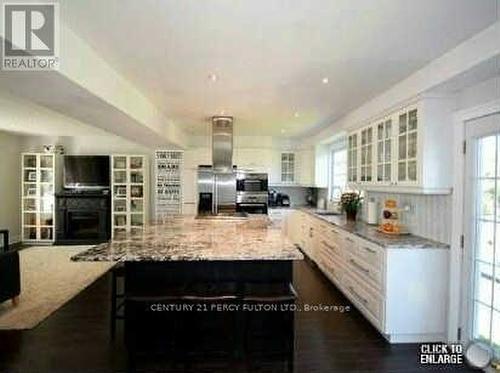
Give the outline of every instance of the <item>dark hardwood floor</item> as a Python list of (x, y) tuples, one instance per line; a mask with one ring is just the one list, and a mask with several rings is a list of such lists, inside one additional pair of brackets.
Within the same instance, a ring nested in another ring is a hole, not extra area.
[[(27, 331), (0, 331), (0, 372), (119, 372), (127, 370), (127, 355), (123, 345), (123, 330), (119, 325), (116, 340), (112, 342), (109, 337), (109, 314), (110, 280), (109, 275), (105, 275), (34, 329)], [(434, 370), (454, 372), (461, 371), (473, 371), (463, 367), (424, 367), (419, 364), (419, 345), (389, 345), (359, 312), (354, 309), (348, 313), (328, 312), (301, 312), (296, 314), (295, 329), (295, 358), (293, 363), (295, 372), (420, 372)], [(138, 359), (136, 367), (137, 371), (150, 372), (284, 372), (286, 365), (278, 359), (260, 358), (245, 359), (204, 357), (184, 361), (146, 356)], [(337, 305), (350, 305), (349, 301), (311, 264), (305, 261), (295, 264), (294, 282), (300, 298), (299, 303)]]

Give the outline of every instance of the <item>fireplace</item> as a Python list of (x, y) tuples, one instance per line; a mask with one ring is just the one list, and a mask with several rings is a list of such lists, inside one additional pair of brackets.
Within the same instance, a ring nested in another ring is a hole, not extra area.
[(67, 216), (68, 224), (68, 238), (73, 239), (93, 239), (99, 236), (99, 212), (82, 212), (76, 211), (74, 212), (68, 212)]
[(108, 194), (66, 192), (56, 195), (57, 216), (56, 239), (57, 243), (64, 244), (91, 244), (105, 242), (110, 239), (110, 199)]

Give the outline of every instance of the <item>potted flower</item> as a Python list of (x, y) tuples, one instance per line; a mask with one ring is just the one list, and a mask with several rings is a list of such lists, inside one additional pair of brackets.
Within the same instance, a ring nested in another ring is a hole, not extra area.
[(361, 208), (363, 197), (357, 192), (346, 192), (341, 195), (340, 204), (341, 208), (346, 214), (347, 220), (356, 221), (356, 216), (358, 212)]

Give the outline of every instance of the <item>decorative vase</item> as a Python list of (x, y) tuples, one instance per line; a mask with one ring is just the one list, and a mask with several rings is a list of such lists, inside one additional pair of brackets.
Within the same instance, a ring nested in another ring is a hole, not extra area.
[(346, 211), (346, 217), (348, 221), (355, 221), (356, 219), (357, 211), (355, 210), (348, 210), (350, 211)]

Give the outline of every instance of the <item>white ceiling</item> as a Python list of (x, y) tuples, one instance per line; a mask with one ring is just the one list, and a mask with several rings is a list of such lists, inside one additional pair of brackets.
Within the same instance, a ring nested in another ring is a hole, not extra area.
[[(338, 118), (484, 28), (496, 20), (495, 0), (271, 0), (205, 0), (72, 0), (61, 2), (61, 19), (92, 46), (98, 53), (127, 77), (171, 118), (192, 134), (205, 134), (208, 117), (222, 112), (235, 117), (237, 135), (266, 135), (292, 137), (310, 133)], [(215, 83), (208, 78), (213, 72), (219, 77)], [(322, 77), (328, 77), (330, 83), (322, 84)]]

